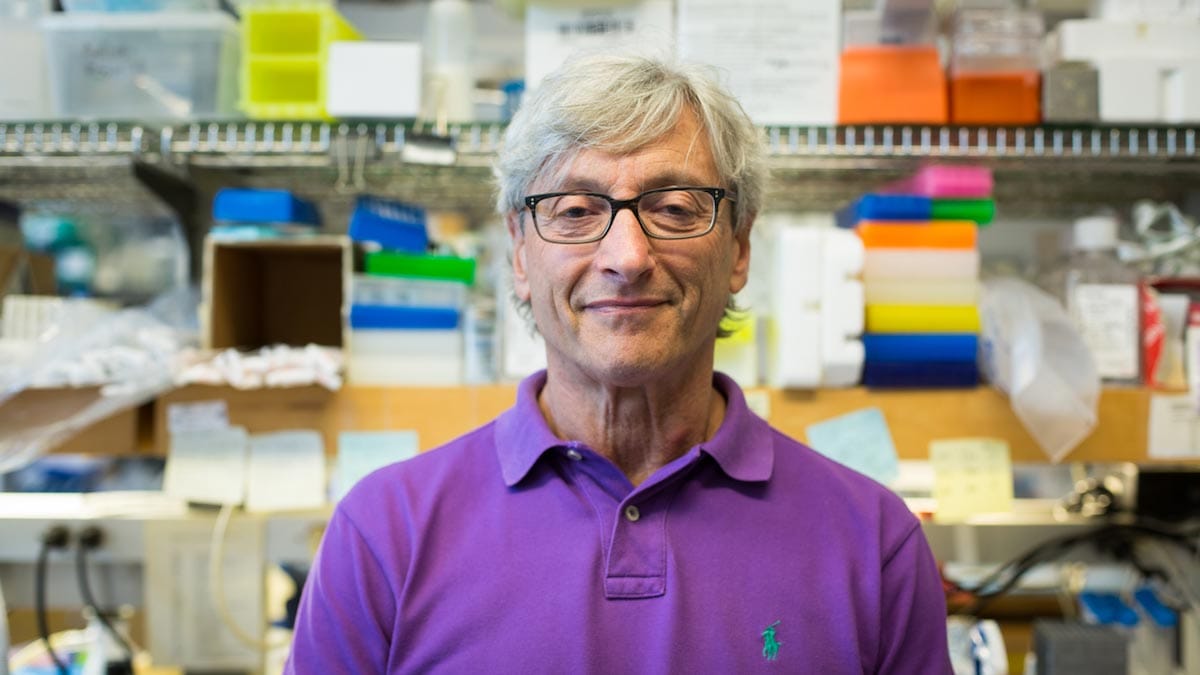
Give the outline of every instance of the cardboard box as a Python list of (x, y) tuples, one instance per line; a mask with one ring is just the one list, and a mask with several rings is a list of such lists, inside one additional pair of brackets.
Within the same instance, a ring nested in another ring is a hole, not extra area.
[(208, 349), (233, 348), (251, 350), (270, 345), (304, 346), (311, 343), (339, 348), (347, 344), (347, 317), (351, 267), (351, 246), (348, 238), (339, 236), (316, 236), (303, 238), (253, 241), (225, 241), (208, 238), (205, 244), (203, 290), (201, 313), (203, 346)]
[(314, 429), (322, 433), (326, 455), (336, 456), (338, 436), (342, 431), (374, 431), (413, 430), (418, 433), (419, 446), (422, 451), (438, 446), (490, 421), (514, 404), (516, 393), (515, 385), (493, 385), (456, 387), (345, 387), (335, 393), (317, 386), (271, 389), (239, 390), (226, 386), (189, 385), (164, 394), (154, 403), (154, 449), (156, 454), (166, 455), (169, 445), (171, 407), (217, 401), (224, 407), (230, 425), (243, 426), (252, 434), (295, 429)]
[(56, 293), (56, 285), (53, 259), (46, 255), (32, 252), (16, 245), (0, 244), (0, 302), (7, 293), (30, 293), (40, 295), (51, 295)]
[(156, 454), (166, 455), (169, 447), (171, 407), (198, 403), (218, 401), (223, 405), (230, 425), (244, 427), (252, 434), (286, 430), (315, 429), (324, 433), (327, 455), (336, 446), (335, 401), (336, 393), (318, 386), (241, 390), (228, 386), (189, 385), (166, 393), (157, 399), (154, 405), (154, 449)]
[[(12, 434), (29, 435), (30, 439), (36, 439), (39, 431), (79, 413), (98, 401), (101, 395), (97, 387), (75, 388), (24, 389), (0, 405), (0, 438)], [(121, 455), (135, 453), (141, 450), (142, 408), (136, 407), (114, 413), (78, 431), (46, 449), (50, 453)]]

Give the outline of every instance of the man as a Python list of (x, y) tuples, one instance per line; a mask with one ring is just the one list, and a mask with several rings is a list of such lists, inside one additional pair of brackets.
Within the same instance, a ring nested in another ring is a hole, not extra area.
[(765, 169), (760, 134), (734, 100), (697, 69), (635, 57), (599, 56), (573, 61), (541, 84), (512, 121), (498, 160), (499, 200), (511, 236), (514, 293), (529, 309), (546, 343), (548, 368), (520, 384), (516, 406), (491, 423), (435, 451), (376, 472), (355, 487), (334, 513), (305, 590), (288, 671), (298, 673), (934, 673), (948, 673), (944, 598), (934, 562), (916, 519), (890, 491), (787, 438), (748, 411), (741, 391), (729, 378), (713, 372), (714, 342), (729, 299), (748, 279), (750, 227), (760, 206)]

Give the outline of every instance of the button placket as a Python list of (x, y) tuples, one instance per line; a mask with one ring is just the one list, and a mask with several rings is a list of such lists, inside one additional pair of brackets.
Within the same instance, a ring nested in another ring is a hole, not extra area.
[(645, 598), (661, 596), (665, 591), (665, 532), (663, 526), (665, 515), (662, 509), (651, 508), (648, 501), (639, 505), (627, 503), (618, 510), (606, 569), (605, 586), (606, 596), (610, 598)]

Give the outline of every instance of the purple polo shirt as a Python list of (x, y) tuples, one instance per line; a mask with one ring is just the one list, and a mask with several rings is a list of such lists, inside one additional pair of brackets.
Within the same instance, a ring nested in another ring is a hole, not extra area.
[(786, 437), (748, 410), (741, 390), (723, 374), (713, 380), (728, 402), (726, 416), (716, 434), (634, 487), (614, 465), (579, 442), (557, 439), (536, 404), (547, 375), (542, 371), (521, 383), (515, 406), (487, 425), (435, 450), (373, 472), (337, 505), (303, 593), (288, 673), (747, 673), (760, 672), (949, 674), (944, 597), (934, 560), (915, 517), (891, 491)]

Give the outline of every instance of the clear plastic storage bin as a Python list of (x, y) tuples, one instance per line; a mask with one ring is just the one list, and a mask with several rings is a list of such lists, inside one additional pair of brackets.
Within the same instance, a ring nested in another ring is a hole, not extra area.
[(62, 116), (147, 119), (213, 117), (229, 116), (235, 111), (238, 38), (237, 22), (221, 12), (169, 13), (142, 14), (60, 14), (43, 18), (42, 25), (45, 31), (50, 75), (50, 96), (53, 112)]
[(112, 13), (135, 12), (164, 12), (179, 11), (184, 12), (213, 11), (221, 9), (217, 0), (63, 0), (63, 8), (68, 12), (91, 12)]
[(355, 275), (352, 284), (352, 298), (355, 305), (413, 306), (428, 307), (446, 307), (463, 308), (468, 302), (468, 285), (454, 281), (361, 275)]

